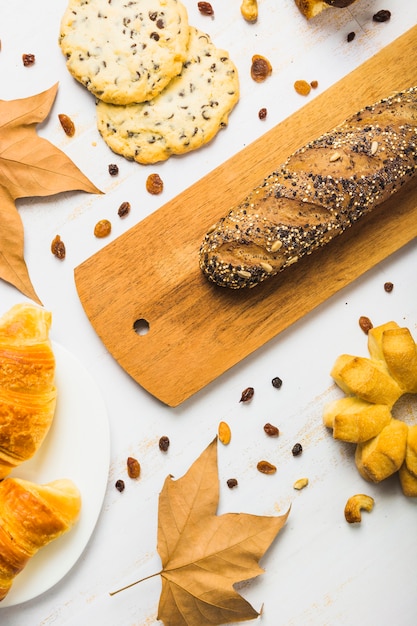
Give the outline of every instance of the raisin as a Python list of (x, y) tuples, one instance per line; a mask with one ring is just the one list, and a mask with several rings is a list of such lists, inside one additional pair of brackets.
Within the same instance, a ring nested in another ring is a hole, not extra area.
[(135, 479), (139, 477), (141, 468), (139, 463), (136, 459), (132, 457), (128, 457), (127, 460), (127, 468), (128, 476), (133, 479)]
[(359, 319), (359, 325), (363, 332), (366, 334), (373, 328), (373, 324), (369, 318), (365, 316), (361, 316)]
[(22, 57), (23, 65), (26, 67), (32, 66), (35, 62), (35, 55), (33, 54), (23, 54)]
[(236, 478), (231, 478), (227, 480), (227, 486), (231, 489), (237, 486), (238, 484), (238, 482)]
[(258, 113), (258, 116), (260, 120), (265, 120), (267, 116), (267, 109), (265, 108), (261, 108)]
[(53, 255), (57, 258), (61, 260), (65, 258), (66, 254), (66, 250), (64, 242), (61, 239), (59, 235), (56, 235), (51, 244), (51, 251)]
[(130, 203), (128, 202), (124, 202), (119, 206), (118, 211), (118, 215), (120, 218), (124, 218), (125, 217), (129, 214), (131, 207)]
[(156, 195), (160, 194), (163, 190), (163, 182), (159, 175), (155, 173), (150, 175), (149, 175), (146, 181), (146, 188), (148, 192), (154, 195)]
[(111, 232), (111, 223), (109, 220), (103, 219), (96, 223), (95, 227), (94, 228), (94, 235), (98, 238), (103, 238), (108, 236)]
[(300, 456), (303, 450), (302, 445), (299, 443), (297, 443), (293, 446), (292, 451), (293, 456)]
[(75, 126), (73, 122), (70, 117), (65, 114), (59, 114), (58, 117), (62, 127), (66, 135), (70, 137), (74, 136), (75, 132)]
[(381, 23), (390, 20), (391, 16), (391, 12), (388, 10), (379, 10), (378, 12), (373, 15), (373, 21)]
[(210, 16), (214, 15), (214, 10), (212, 6), (209, 2), (199, 2), (197, 3), (199, 12), (203, 15)]
[(165, 452), (168, 450), (170, 443), (170, 441), (168, 437), (166, 436), (162, 436), (159, 440), (159, 447), (161, 451)]
[(279, 389), (282, 387), (283, 381), (278, 377), (274, 377), (272, 380), (272, 386), (275, 388)]
[(118, 479), (115, 484), (116, 489), (120, 492), (123, 492), (125, 488), (125, 484), (123, 480), (119, 479)]
[(263, 428), (266, 434), (271, 437), (278, 437), (279, 435), (279, 428), (269, 423), (266, 423)]
[(348, 33), (347, 38), (347, 42), (349, 42), (353, 41), (356, 35), (354, 31), (352, 31)]
[(294, 84), (294, 88), (297, 93), (301, 95), (306, 96), (310, 93), (311, 90), (311, 86), (307, 81), (303, 80), (296, 80)]
[(244, 403), (249, 401), (253, 398), (254, 394), (254, 388), (252, 387), (247, 387), (242, 393), (239, 402), (243, 402)]
[(258, 462), (257, 467), (258, 471), (265, 474), (274, 474), (276, 471), (276, 466), (267, 461), (263, 460)]
[(310, 86), (314, 89), (316, 89), (318, 86), (318, 81), (316, 80), (314, 80), (310, 82)]
[(388, 293), (392, 292), (394, 286), (392, 282), (385, 282), (384, 285), (384, 290)]
[(252, 58), (251, 72), (251, 76), (254, 81), (259, 83), (265, 81), (267, 77), (272, 74), (272, 67), (268, 59), (260, 55), (254, 55)]
[(118, 164), (109, 164), (108, 169), (109, 173), (111, 176), (115, 176), (119, 173), (119, 169), (117, 165)]

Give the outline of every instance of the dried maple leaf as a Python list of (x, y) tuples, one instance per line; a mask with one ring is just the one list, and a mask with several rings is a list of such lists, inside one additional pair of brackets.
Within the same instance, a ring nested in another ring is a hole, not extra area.
[(42, 197), (52, 195), (65, 191), (79, 190), (91, 193), (101, 193), (64, 153), (36, 133), (36, 125), (45, 120), (49, 113), (57, 93), (58, 84), (48, 90), (31, 97), (9, 101), (0, 100), (0, 277), (14, 286), (25, 295), (39, 303), (40, 301), (31, 282), (24, 258), (24, 236), (23, 225), (15, 204), (15, 199), (36, 196)]
[(166, 479), (159, 500), (158, 550), (164, 567), (159, 573), (162, 579), (162, 589), (157, 617), (167, 626), (210, 626), (253, 619), (260, 615), (234, 588), (234, 584), (257, 576), (265, 571), (259, 566), (259, 561), (285, 523), (289, 512), (281, 516), (259, 516), (241, 513), (231, 513), (217, 516), (219, 489), (217, 470), (217, 437), (194, 463), (183, 477), (174, 481), (171, 476)]

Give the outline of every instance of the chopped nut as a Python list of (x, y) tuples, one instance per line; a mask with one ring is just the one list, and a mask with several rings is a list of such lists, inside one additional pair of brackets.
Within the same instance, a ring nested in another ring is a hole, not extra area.
[(257, 0), (242, 0), (241, 7), (240, 6), (241, 13), (245, 20), (251, 22), (255, 22), (258, 17), (258, 5)]
[(294, 84), (294, 88), (297, 93), (301, 95), (306, 96), (310, 93), (311, 90), (311, 86), (307, 81), (303, 80), (296, 80)]
[(108, 167), (109, 174), (112, 176), (116, 176), (119, 172), (119, 168), (118, 168), (117, 164), (109, 164)]
[(263, 108), (260, 109), (258, 113), (258, 116), (260, 120), (265, 120), (267, 116), (267, 109), (263, 107)]
[(241, 402), (245, 403), (249, 401), (253, 398), (254, 394), (254, 388), (252, 387), (247, 387), (242, 393), (239, 402)]
[(127, 460), (127, 470), (129, 477), (133, 479), (137, 479), (140, 475), (140, 465), (138, 461), (134, 458), (132, 457), (128, 457)]
[(109, 220), (103, 219), (96, 223), (95, 227), (94, 228), (94, 235), (98, 238), (103, 238), (108, 236), (111, 232), (111, 223)]
[(293, 456), (300, 456), (303, 450), (302, 445), (299, 443), (297, 443), (293, 446), (292, 451)]
[(273, 387), (279, 389), (282, 387), (283, 381), (278, 377), (274, 377), (271, 382)]
[(120, 218), (124, 218), (125, 217), (129, 214), (131, 207), (130, 203), (128, 202), (124, 202), (119, 206), (118, 211), (118, 215)]
[(203, 15), (211, 16), (214, 15), (214, 11), (212, 5), (208, 2), (198, 2), (198, 8), (199, 12)]
[(125, 488), (125, 484), (123, 480), (119, 479), (118, 479), (115, 484), (116, 489), (120, 492), (123, 492)]
[(361, 316), (359, 319), (359, 325), (365, 334), (368, 334), (369, 330), (373, 329), (373, 324), (369, 318), (365, 316)]
[(255, 55), (252, 57), (251, 74), (252, 79), (256, 82), (264, 82), (268, 76), (272, 75), (272, 67), (268, 59), (267, 59), (261, 55)]
[(237, 486), (238, 484), (238, 482), (236, 478), (231, 478), (227, 480), (227, 486), (231, 489)]
[(70, 117), (65, 114), (59, 114), (58, 117), (61, 125), (66, 135), (70, 137), (74, 136), (75, 132), (75, 126), (73, 122)]
[(33, 54), (23, 54), (22, 57), (23, 65), (26, 67), (32, 66), (35, 62), (35, 55)]
[(388, 10), (379, 10), (378, 12), (373, 15), (373, 21), (378, 22), (383, 22), (388, 21), (391, 17), (391, 12)]
[(347, 502), (345, 506), (344, 512), (345, 518), (348, 523), (361, 523), (361, 511), (364, 510), (368, 512), (372, 511), (374, 504), (374, 499), (368, 495), (362, 494), (357, 494), (350, 497)]
[(163, 182), (162, 180), (158, 174), (154, 173), (154, 174), (149, 175), (146, 181), (146, 187), (147, 191), (153, 195), (156, 195), (160, 194), (163, 190)]
[(270, 437), (278, 437), (279, 435), (279, 428), (269, 423), (266, 423), (263, 428), (264, 428), (265, 433)]
[(159, 447), (161, 451), (166, 452), (167, 452), (168, 448), (169, 448), (170, 442), (169, 438), (166, 436), (162, 436), (159, 440)]
[(66, 254), (66, 250), (64, 242), (61, 239), (59, 235), (56, 235), (51, 244), (51, 251), (54, 256), (59, 259), (62, 260), (65, 258)]
[(222, 444), (227, 445), (230, 443), (231, 437), (231, 430), (229, 426), (226, 422), (222, 421), (219, 424), (218, 431), (218, 435), (219, 439)]
[(385, 282), (384, 285), (384, 290), (388, 293), (392, 292), (394, 286), (392, 282)]
[(274, 474), (277, 470), (276, 466), (268, 462), (268, 461), (263, 460), (259, 462), (258, 461), (257, 467), (258, 471), (265, 474)]
[(301, 478), (297, 480), (296, 480), (293, 485), (293, 488), (297, 490), (300, 490), (306, 487), (309, 483), (309, 482), (308, 478)]

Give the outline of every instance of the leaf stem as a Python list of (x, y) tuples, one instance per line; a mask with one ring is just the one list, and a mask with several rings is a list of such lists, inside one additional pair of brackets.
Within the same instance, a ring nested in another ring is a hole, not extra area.
[(109, 592), (109, 595), (112, 596), (123, 591), (128, 589), (140, 583), (157, 576), (161, 574), (162, 570), (160, 571), (155, 573), (147, 576), (141, 579), (127, 585), (115, 591), (111, 592)]

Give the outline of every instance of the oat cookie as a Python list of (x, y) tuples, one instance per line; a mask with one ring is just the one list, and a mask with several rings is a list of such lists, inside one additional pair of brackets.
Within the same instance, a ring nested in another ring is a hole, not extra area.
[(165, 160), (172, 154), (182, 154), (198, 148), (212, 139), (220, 129), (227, 125), (229, 115), (239, 98), (239, 84), (237, 70), (226, 52), (217, 48), (211, 41), (208, 35), (190, 26), (188, 57), (179, 76), (173, 79), (160, 95), (147, 102), (125, 106), (113, 106), (99, 101), (96, 108), (98, 129), (108, 146), (115, 152), (143, 164), (147, 164)]
[(187, 53), (189, 31), (187, 10), (179, 0), (70, 0), (61, 22), (59, 44), (67, 59), (67, 67), (70, 73), (100, 100), (117, 104), (127, 104), (147, 100), (158, 94), (180, 72)]

